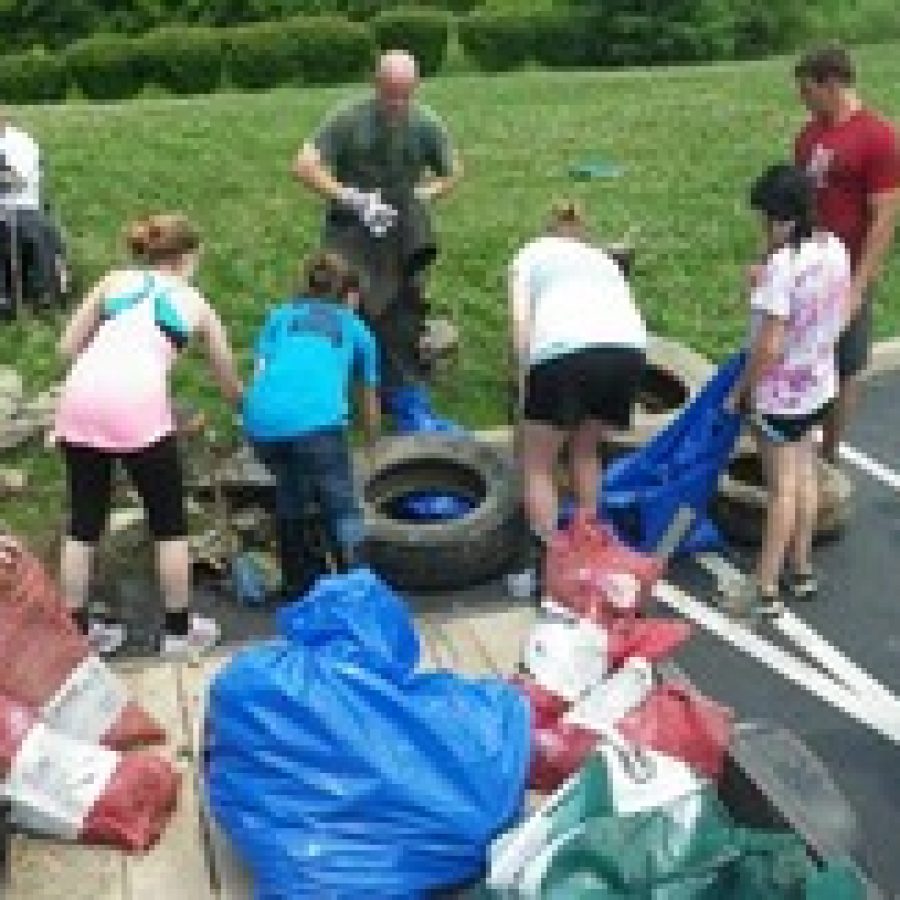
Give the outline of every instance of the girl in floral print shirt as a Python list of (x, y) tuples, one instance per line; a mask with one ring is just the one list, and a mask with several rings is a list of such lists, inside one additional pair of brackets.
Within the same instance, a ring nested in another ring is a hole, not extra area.
[(848, 251), (835, 235), (813, 229), (814, 187), (802, 171), (788, 164), (769, 168), (751, 189), (751, 205), (762, 215), (767, 254), (751, 294), (751, 349), (745, 377), (736, 397), (750, 410), (759, 436), (769, 490), (769, 498), (763, 543), (754, 579), (749, 580), (741, 598), (743, 610), (777, 616), (783, 609), (779, 586), (785, 579), (795, 599), (811, 599), (818, 591), (810, 560), (818, 497), (815, 428), (828, 414), (837, 392), (835, 349), (845, 319), (843, 308), (848, 294), (851, 272)]

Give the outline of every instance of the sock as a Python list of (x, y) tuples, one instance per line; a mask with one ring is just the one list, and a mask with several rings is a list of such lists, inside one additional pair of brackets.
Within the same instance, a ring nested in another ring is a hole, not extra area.
[(167, 634), (181, 637), (187, 635), (189, 627), (189, 620), (188, 611), (186, 609), (175, 611), (166, 611), (165, 616), (164, 627)]
[(85, 606), (71, 610), (71, 615), (81, 634), (86, 635), (89, 629), (89, 620), (87, 607)]

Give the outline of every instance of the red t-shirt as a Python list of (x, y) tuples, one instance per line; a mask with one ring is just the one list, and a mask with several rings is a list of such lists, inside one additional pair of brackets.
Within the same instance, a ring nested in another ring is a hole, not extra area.
[(849, 250), (854, 266), (858, 263), (870, 221), (869, 197), (900, 187), (900, 145), (894, 128), (888, 121), (862, 108), (846, 120), (838, 123), (831, 123), (816, 119), (810, 120), (795, 141), (795, 160), (816, 180), (818, 221), (820, 226), (840, 237)]

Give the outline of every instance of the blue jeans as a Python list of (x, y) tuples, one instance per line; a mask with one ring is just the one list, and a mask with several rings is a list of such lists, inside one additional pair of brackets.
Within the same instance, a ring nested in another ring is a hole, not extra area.
[(350, 556), (354, 556), (364, 539), (363, 517), (354, 487), (348, 438), (345, 430), (337, 428), (317, 432), (287, 440), (258, 442), (254, 446), (257, 455), (273, 474), (276, 484), (276, 515), (279, 519), (296, 521), (302, 519), (309, 505), (318, 500), (329, 536)]

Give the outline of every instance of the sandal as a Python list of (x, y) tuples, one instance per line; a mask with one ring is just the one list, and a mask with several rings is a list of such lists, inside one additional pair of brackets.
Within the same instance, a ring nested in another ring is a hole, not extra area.
[(773, 593), (764, 591), (761, 586), (755, 578), (744, 578), (736, 587), (722, 593), (720, 605), (725, 612), (734, 618), (749, 619), (756, 617), (767, 618), (774, 618), (780, 615), (786, 610), (777, 590)]
[(806, 602), (816, 599), (819, 588), (818, 581), (814, 573), (811, 570), (803, 573), (798, 572), (793, 574), (790, 579), (789, 588), (793, 599)]
[(764, 618), (777, 618), (785, 612), (785, 605), (777, 590), (773, 593), (763, 591), (762, 586), (757, 586), (755, 599), (757, 612)]

